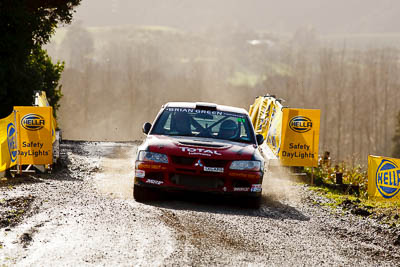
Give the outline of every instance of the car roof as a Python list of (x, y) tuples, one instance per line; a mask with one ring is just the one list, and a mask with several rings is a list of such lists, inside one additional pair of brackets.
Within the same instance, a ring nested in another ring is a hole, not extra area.
[(214, 108), (218, 111), (229, 112), (244, 114), (248, 114), (248, 113), (245, 109), (241, 108), (223, 105), (219, 105), (214, 103), (204, 102), (169, 102), (162, 106), (165, 108), (171, 107), (188, 108), (194, 109), (196, 108), (203, 109)]

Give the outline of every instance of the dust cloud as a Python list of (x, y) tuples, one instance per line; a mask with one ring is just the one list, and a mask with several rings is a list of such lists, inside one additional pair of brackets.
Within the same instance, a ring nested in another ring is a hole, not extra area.
[(101, 158), (99, 165), (99, 172), (96, 174), (94, 179), (96, 187), (100, 192), (113, 198), (122, 199), (130, 199), (133, 197), (133, 193), (134, 161), (134, 157), (136, 153), (137, 146), (135, 145), (125, 143), (121, 144), (113, 143), (103, 143), (101, 148), (112, 148), (106, 153), (103, 152), (105, 156)]
[(265, 172), (263, 182), (263, 199), (278, 200), (280, 201), (285, 200), (291, 203), (301, 203), (301, 198), (298, 189), (295, 185), (296, 182), (299, 182), (299, 180), (295, 174), (296, 173), (291, 172), (286, 168), (282, 166), (270, 166), (270, 169)]

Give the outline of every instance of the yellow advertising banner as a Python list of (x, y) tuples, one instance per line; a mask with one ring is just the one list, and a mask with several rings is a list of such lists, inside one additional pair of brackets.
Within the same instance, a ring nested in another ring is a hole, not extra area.
[(18, 106), (14, 108), (16, 115), (18, 138), (18, 164), (23, 165), (27, 165), (32, 164), (39, 165), (52, 164), (52, 107), (38, 107)]
[[(41, 91), (38, 93), (37, 102), (37, 106), (42, 107), (49, 107), (50, 105), (47, 99), (46, 93), (45, 91)], [(55, 142), (56, 138), (56, 132), (57, 124), (56, 120), (53, 115), (52, 118), (52, 139), (53, 143)]]
[(281, 144), (279, 154), (280, 161), (283, 166), (295, 166), (314, 167), (318, 166), (318, 152), (319, 140), (320, 118), (320, 110), (314, 109), (302, 109), (284, 108), (282, 116), (282, 129)]
[(17, 140), (14, 112), (7, 117), (0, 120), (0, 171), (4, 171), (9, 168), (17, 164)]
[(271, 151), (276, 155), (279, 155), (280, 147), (281, 147), (282, 135), (282, 107), (279, 103), (275, 102), (271, 102), (270, 113), (270, 118), (271, 122), (268, 131), (266, 140), (266, 144), (270, 147)]
[(256, 123), (258, 119), (258, 116), (261, 104), (263, 100), (263, 98), (261, 97), (257, 97), (254, 103), (254, 104), (250, 106), (249, 115), (251, 119), (253, 125), (256, 129)]
[(398, 194), (400, 190), (400, 159), (397, 159), (385, 157), (371, 156), (371, 154), (368, 158), (368, 194), (369, 198), (375, 199), (386, 200), (400, 200), (400, 194)]
[(264, 117), (262, 125), (261, 133), (264, 137), (264, 139), (266, 139), (271, 125), (271, 115), (273, 111), (275, 101), (268, 99), (269, 100), (265, 101), (266, 108), (264, 113)]

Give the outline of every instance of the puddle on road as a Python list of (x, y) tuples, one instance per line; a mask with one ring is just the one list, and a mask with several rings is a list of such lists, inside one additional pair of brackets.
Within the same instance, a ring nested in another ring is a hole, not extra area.
[(115, 146), (112, 150), (102, 157), (100, 164), (101, 171), (98, 173), (95, 179), (96, 186), (100, 192), (114, 198), (128, 199), (133, 198), (133, 188), (134, 166), (134, 162), (137, 146), (133, 146)]

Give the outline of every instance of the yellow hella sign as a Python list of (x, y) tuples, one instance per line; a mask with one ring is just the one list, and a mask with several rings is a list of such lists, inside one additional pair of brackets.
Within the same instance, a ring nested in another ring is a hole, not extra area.
[(284, 108), (282, 118), (282, 141), (279, 153), (279, 156), (282, 166), (318, 166), (318, 161), (319, 131), (320, 125), (320, 110), (314, 109), (302, 109)]
[(398, 200), (400, 195), (398, 194), (400, 190), (400, 159), (397, 159), (384, 157), (368, 156), (368, 196), (371, 198), (391, 200)]
[(18, 139), (18, 163), (21, 165), (25, 165), (34, 164), (39, 165), (52, 164), (52, 107), (37, 107), (19, 106), (14, 108), (16, 115)]

